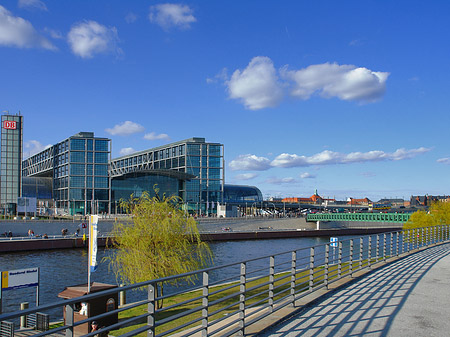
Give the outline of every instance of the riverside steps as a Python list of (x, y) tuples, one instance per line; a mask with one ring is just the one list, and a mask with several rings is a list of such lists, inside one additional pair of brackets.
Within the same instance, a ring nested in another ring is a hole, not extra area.
[[(329, 336), (367, 335), (382, 336), (435, 336), (446, 335), (448, 330), (447, 290), (450, 280), (450, 225), (413, 229), (343, 239), (339, 241), (282, 252), (200, 270), (91, 294), (20, 311), (0, 315), (0, 322), (11, 324), (21, 316), (65, 307), (65, 324), (58, 326), (50, 326), (50, 330), (36, 333), (41, 336), (64, 332), (67, 337), (73, 336), (77, 326), (93, 320), (100, 321), (109, 315), (119, 314), (119, 322), (100, 330), (115, 336), (123, 335), (130, 336), (145, 333), (149, 336), (295, 336), (300, 335)], [(120, 291), (130, 291), (145, 288), (140, 301), (76, 322), (73, 315), (78, 304), (113, 295)], [(197, 282), (187, 287), (166, 289), (163, 296), (157, 292), (158, 285), (164, 282), (171, 283), (184, 280), (191, 276), (197, 276)], [(156, 306), (158, 300), (164, 300), (165, 305), (162, 309)]]

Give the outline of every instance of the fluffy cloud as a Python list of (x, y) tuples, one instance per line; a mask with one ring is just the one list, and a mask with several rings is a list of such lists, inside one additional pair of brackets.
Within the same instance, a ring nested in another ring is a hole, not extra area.
[(131, 147), (126, 147), (128, 148), (122, 148), (119, 153), (121, 155), (128, 155), (137, 151)]
[(161, 4), (155, 5), (150, 7), (149, 20), (153, 23), (157, 24), (166, 30), (175, 27), (186, 29), (190, 28), (191, 23), (196, 22), (196, 18), (193, 15), (193, 11), (190, 7), (186, 5), (166, 3), (167, 4)]
[(27, 158), (44, 150), (52, 146), (51, 144), (45, 145), (41, 144), (39, 141), (35, 140), (31, 140), (24, 143), (24, 151), (23, 155)]
[(324, 64), (312, 65), (304, 69), (294, 71), (290, 71), (285, 68), (281, 70), (283, 77), (294, 81), (294, 87), (291, 92), (291, 95), (302, 99), (308, 99), (316, 92), (326, 98), (336, 97), (342, 100), (369, 102), (374, 102), (382, 97), (386, 88), (385, 83), (389, 75), (387, 72), (375, 72), (368, 69), (351, 65), (342, 65), (326, 63)]
[(56, 50), (56, 47), (47, 39), (39, 34), (34, 28), (30, 22), (19, 17), (13, 16), (12, 13), (0, 5), (0, 45), (17, 47), (20, 48), (41, 48), (51, 50)]
[(141, 125), (130, 121), (126, 121), (121, 124), (116, 125), (112, 128), (105, 129), (106, 132), (112, 135), (118, 135), (123, 136), (144, 132), (145, 128)]
[(241, 155), (237, 158), (233, 160), (229, 163), (229, 167), (233, 170), (252, 170), (259, 171), (266, 170), (270, 168), (270, 159), (263, 157), (259, 157), (249, 154)]
[(91, 58), (96, 54), (106, 53), (114, 51), (119, 52), (121, 50), (117, 47), (118, 37), (117, 30), (114, 26), (109, 28), (94, 21), (86, 21), (73, 25), (67, 37), (68, 41), (73, 53), (83, 58)]
[(307, 172), (303, 172), (305, 173), (301, 173), (300, 176), (301, 179), (311, 179), (316, 177), (316, 176)]
[[(383, 151), (353, 152), (348, 154), (326, 150), (311, 156), (306, 156), (294, 154), (283, 153), (279, 155), (272, 161), (264, 157), (259, 157), (249, 154), (239, 156), (237, 159), (231, 161), (229, 165), (232, 170), (267, 170), (272, 167), (290, 168), (295, 167), (305, 167), (315, 165), (330, 165), (356, 163), (384, 161), (396, 161), (410, 159), (422, 154), (430, 151), (432, 149), (421, 147), (420, 148), (407, 150), (403, 148), (398, 149), (392, 153), (388, 153)], [(440, 162), (445, 162), (445, 158)]]
[(266, 183), (273, 184), (291, 184), (299, 182), (294, 178), (292, 177), (279, 178), (273, 177), (266, 179)]
[(170, 140), (170, 138), (167, 134), (161, 133), (163, 134), (157, 134), (154, 132), (152, 132), (144, 135), (144, 139), (149, 140)]
[[(288, 91), (291, 96), (305, 100), (316, 94), (326, 98), (335, 97), (342, 100), (368, 103), (379, 100), (384, 94), (386, 89), (386, 83), (389, 73), (372, 71), (366, 68), (353, 65), (339, 65), (335, 63), (314, 64), (299, 70), (290, 70), (286, 65), (277, 72), (271, 59), (263, 56), (258, 56), (253, 58), (244, 70), (235, 70), (231, 78), (224, 81), (230, 98), (240, 100), (246, 108), (253, 110), (277, 106), (282, 100), (285, 95), (284, 91)], [(209, 78), (208, 83), (213, 82)]]
[(19, 0), (18, 3), (18, 7), (27, 9), (28, 8), (38, 9), (40, 10), (47, 11), (47, 7), (46, 7), (45, 3), (40, 0)]
[(258, 176), (257, 174), (253, 173), (245, 173), (243, 174), (239, 174), (234, 177), (234, 179), (239, 180), (250, 180)]
[(256, 110), (268, 107), (274, 107), (280, 102), (283, 97), (283, 92), (275, 69), (273, 63), (270, 58), (258, 56), (252, 59), (248, 66), (242, 71), (236, 70), (233, 74), (230, 80), (226, 81), (230, 98), (240, 100), (249, 110)]

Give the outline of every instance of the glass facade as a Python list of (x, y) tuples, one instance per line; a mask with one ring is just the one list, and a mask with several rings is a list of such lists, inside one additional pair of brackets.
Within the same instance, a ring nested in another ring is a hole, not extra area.
[(22, 176), (49, 176), (53, 178), (53, 198), (57, 209), (64, 213), (82, 215), (109, 212), (110, 190), (108, 172), (108, 165), (110, 157), (110, 139), (96, 138), (92, 132), (81, 132), (29, 158), (23, 162)]
[(253, 186), (235, 185), (224, 185), (224, 202), (234, 204), (232, 203), (243, 205), (244, 203), (248, 203), (259, 202), (263, 201), (263, 197), (261, 192), (258, 188)]
[[(191, 138), (186, 140), (147, 150), (111, 160), (110, 171), (110, 175), (113, 180), (118, 177), (131, 172), (140, 171), (162, 170), (173, 171), (187, 174), (193, 176), (189, 179), (180, 179), (178, 194), (183, 200), (189, 211), (200, 215), (213, 214), (217, 213), (217, 203), (222, 202), (223, 196), (223, 145), (216, 143), (206, 143), (204, 138)], [(154, 185), (147, 185), (151, 193)], [(115, 195), (112, 202), (118, 202), (117, 197)]]
[(1, 169), (0, 192), (0, 199), (4, 212), (12, 214), (15, 213), (15, 206), (17, 203), (17, 198), (21, 196), (21, 173), (23, 133), (23, 116), (17, 115), (2, 115), (1, 119), (2, 123), (1, 128)]

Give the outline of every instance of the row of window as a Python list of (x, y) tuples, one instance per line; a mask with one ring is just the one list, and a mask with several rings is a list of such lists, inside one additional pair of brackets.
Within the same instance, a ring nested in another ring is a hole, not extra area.
[(25, 168), (48, 159), (52, 157), (53, 153), (53, 149), (51, 148), (48, 149), (43, 151), (29, 158), (23, 162), (23, 167)]
[(93, 187), (92, 183), (94, 182), (94, 188), (108, 188), (109, 186), (109, 181), (108, 177), (92, 177), (86, 176), (88, 177), (80, 176), (71, 176), (70, 179), (70, 187)]
[(70, 174), (73, 175), (83, 175), (92, 176), (93, 174), (96, 176), (108, 176), (108, 165), (104, 164), (71, 164), (70, 169)]
[(88, 202), (91, 200), (109, 200), (109, 189), (89, 189), (91, 188), (86, 189), (70, 189), (70, 194), (68, 189), (54, 190), (54, 196), (56, 200), (61, 201), (86, 200)]
[(108, 152), (109, 150), (109, 140), (99, 139), (84, 139), (72, 138), (70, 141), (70, 149), (72, 150), (93, 151), (95, 148), (95, 151), (104, 151)]

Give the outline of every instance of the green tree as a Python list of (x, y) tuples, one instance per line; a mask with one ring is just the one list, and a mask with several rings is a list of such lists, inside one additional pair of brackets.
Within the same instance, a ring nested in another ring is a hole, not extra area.
[(412, 214), (409, 220), (404, 224), (403, 229), (409, 229), (441, 225), (446, 224), (450, 224), (450, 202), (434, 201), (430, 207), (429, 212), (422, 211), (418, 211)]
[[(151, 197), (146, 191), (138, 198), (131, 196), (129, 201), (122, 201), (121, 205), (131, 216), (130, 222), (115, 224), (112, 233), (114, 240), (110, 242), (109, 247), (114, 249), (110, 259), (110, 264), (118, 279), (125, 283), (130, 284), (187, 272), (206, 267), (212, 263), (212, 254), (207, 244), (201, 241), (197, 225), (195, 220), (178, 207), (181, 200), (177, 197), (158, 197), (158, 191), (155, 187), (156, 197)], [(163, 284), (158, 284), (156, 296), (163, 295)], [(193, 282), (195, 278), (187, 277), (186, 282)], [(157, 307), (162, 307), (162, 300)]]

